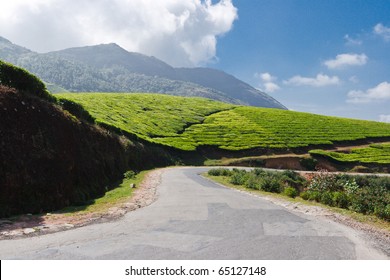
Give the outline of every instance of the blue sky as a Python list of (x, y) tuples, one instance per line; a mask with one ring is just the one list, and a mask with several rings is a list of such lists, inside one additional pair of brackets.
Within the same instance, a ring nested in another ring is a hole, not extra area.
[(390, 121), (390, 0), (363, 1), (329, 0), (324, 1), (302, 0), (258, 0), (254, 1), (240, 0), (233, 0), (233, 4), (238, 10), (238, 19), (234, 22), (232, 30), (218, 40), (217, 55), (217, 62), (212, 66), (226, 71), (256, 87), (265, 91), (292, 110), (363, 119)]
[(0, 35), (17, 44), (39, 52), (45, 52), (74, 47), (115, 42), (127, 50), (155, 56), (174, 66), (182, 67), (207, 66), (223, 70), (266, 92), (293, 110), (330, 115), (390, 122), (390, 0), (158, 0), (14, 0), (0, 2)]

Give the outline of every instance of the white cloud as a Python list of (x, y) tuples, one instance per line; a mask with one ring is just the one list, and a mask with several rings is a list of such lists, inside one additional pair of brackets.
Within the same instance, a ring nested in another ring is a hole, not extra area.
[(374, 30), (373, 28), (374, 33), (380, 36), (386, 41), (390, 41), (390, 27), (385, 26), (381, 23), (377, 23), (379, 24), (375, 25)]
[(337, 69), (342, 68), (348, 66), (360, 66), (366, 64), (368, 60), (368, 57), (364, 54), (359, 54), (347, 53), (345, 54), (341, 54), (337, 55), (335, 59), (331, 59), (324, 62), (325, 65), (330, 69)]
[(259, 78), (264, 82), (271, 82), (276, 80), (277, 78), (271, 75), (270, 73), (266, 72), (264, 73), (256, 73), (255, 76)]
[(344, 37), (345, 41), (346, 39), (346, 44), (349, 45), (362, 45), (363, 42), (361, 40), (357, 39), (355, 39), (351, 37), (347, 34)]
[(321, 73), (314, 77), (315, 78), (307, 77), (303, 77), (299, 75), (293, 77), (288, 80), (284, 81), (285, 84), (296, 86), (306, 86), (321, 87), (340, 84), (340, 80), (337, 76), (333, 76), (331, 77), (327, 75)]
[(359, 90), (355, 90), (348, 92), (348, 97), (347, 102), (350, 103), (368, 103), (374, 101), (383, 101), (390, 100), (390, 83), (386, 82), (382, 82), (375, 87), (364, 91)]
[(268, 83), (264, 83), (264, 91), (268, 93), (271, 93), (280, 89), (280, 88), (276, 83), (270, 82), (266, 82)]
[(349, 79), (350, 82), (354, 83), (358, 83), (359, 81), (359, 79), (355, 76), (351, 76)]
[(271, 93), (280, 89), (280, 86), (275, 82), (277, 79), (277, 77), (271, 75), (270, 73), (266, 72), (264, 73), (255, 73), (255, 77), (259, 79), (260, 79), (262, 88), (261, 90), (267, 92), (267, 93)]
[(385, 115), (383, 114), (379, 116), (379, 121), (382, 122), (390, 123), (390, 115)]
[(0, 2), (0, 34), (13, 42), (37, 51), (43, 52), (77, 46), (114, 42), (129, 50), (156, 56), (176, 66), (185, 66), (198, 65), (215, 59), (217, 42), (218, 37), (231, 30), (237, 17), (237, 11), (231, 0), (222, 0), (218, 1), (204, 0), (104, 0), (97, 1), (85, 0), (72, 1), (64, 0), (13, 0)]

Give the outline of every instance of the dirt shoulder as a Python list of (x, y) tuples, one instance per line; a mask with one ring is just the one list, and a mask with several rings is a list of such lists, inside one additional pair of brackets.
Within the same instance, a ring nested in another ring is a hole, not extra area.
[(23, 215), (16, 218), (0, 220), (0, 239), (11, 239), (27, 237), (57, 232), (87, 225), (94, 223), (106, 222), (120, 217), (129, 212), (149, 205), (157, 199), (157, 195), (156, 191), (161, 179), (161, 174), (163, 173), (163, 169), (158, 169), (150, 172), (146, 175), (139, 187), (137, 187), (132, 196), (127, 201), (110, 208), (105, 212), (84, 213), (80, 212), (72, 214), (60, 213), (49, 213), (41, 215)]
[(369, 224), (363, 223), (356, 220), (351, 217), (335, 212), (329, 209), (318, 206), (311, 206), (307, 205), (297, 202), (296, 203), (281, 199), (270, 197), (263, 196), (263, 198), (272, 202), (275, 204), (282, 206), (290, 210), (314, 216), (319, 216), (324, 217), (341, 224), (345, 225), (361, 232), (365, 233), (371, 243), (380, 250), (390, 256), (390, 232), (384, 229), (381, 229)]

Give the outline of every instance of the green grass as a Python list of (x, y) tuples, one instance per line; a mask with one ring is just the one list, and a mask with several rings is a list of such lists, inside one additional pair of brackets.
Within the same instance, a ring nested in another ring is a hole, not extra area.
[(138, 187), (143, 180), (145, 176), (149, 171), (142, 171), (133, 178), (131, 179), (124, 179), (118, 186), (111, 190), (105, 193), (103, 197), (98, 198), (91, 201), (86, 205), (80, 206), (73, 206), (67, 207), (55, 213), (65, 213), (69, 215), (77, 214), (96, 213), (106, 212), (110, 208), (120, 204), (124, 202), (130, 198), (134, 190), (128, 186), (133, 183)]
[(105, 123), (137, 136), (148, 141), (162, 144), (184, 150), (192, 151), (203, 145), (213, 146), (227, 150), (243, 150), (255, 148), (286, 149), (303, 147), (321, 144), (331, 144), (335, 141), (348, 141), (376, 137), (390, 136), (390, 124), (317, 115), (283, 110), (230, 105), (208, 99), (179, 97), (155, 94), (127, 94), (77, 93), (56, 95), (82, 104), (99, 123)]
[(373, 144), (368, 147), (364, 148), (357, 148), (351, 149), (350, 153), (336, 152), (321, 150), (312, 150), (309, 152), (313, 155), (320, 155), (328, 157), (340, 162), (368, 163), (390, 164), (390, 142), (385, 144)]

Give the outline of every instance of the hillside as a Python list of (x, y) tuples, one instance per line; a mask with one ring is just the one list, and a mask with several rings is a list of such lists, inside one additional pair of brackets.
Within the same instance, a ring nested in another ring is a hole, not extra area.
[(123, 179), (123, 173), (129, 169), (138, 170), (172, 163), (168, 154), (160, 149), (120, 137), (102, 128), (79, 119), (69, 113), (56, 104), (56, 99), (47, 93), (42, 82), (25, 71), (0, 61), (0, 217), (24, 213), (39, 213), (43, 211), (50, 211), (74, 204), (82, 204), (93, 198), (103, 195), (107, 190), (114, 186), (117, 181)]
[(283, 105), (268, 95), (224, 72), (208, 68), (175, 68), (154, 57), (150, 57), (137, 53), (128, 52), (116, 44), (111, 44), (74, 48), (43, 54), (39, 54), (16, 45), (0, 37), (0, 58), (27, 69), (38, 76), (46, 82), (57, 86), (71, 92), (133, 92), (162, 93), (180, 96), (200, 96), (234, 104), (286, 109)]
[(382, 144), (372, 144), (367, 147), (355, 148), (345, 151), (333, 151), (315, 150), (311, 150), (310, 153), (315, 156), (323, 156), (340, 163), (375, 163), (387, 164), (390, 165), (390, 143), (386, 143)]
[(376, 122), (324, 116), (283, 110), (230, 105), (205, 99), (184, 98), (152, 94), (153, 95), (137, 94), (109, 94), (79, 93), (77, 94), (60, 94), (59, 96), (79, 103), (95, 117), (97, 122), (117, 127), (129, 134), (137, 136), (145, 140), (188, 151), (194, 151), (202, 147), (212, 147), (228, 151), (241, 151), (257, 149), (288, 150), (322, 145), (329, 146), (335, 143), (362, 140), (369, 138), (378, 139), (385, 137), (390, 137), (390, 124)]

